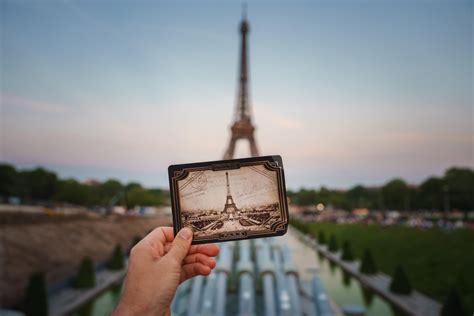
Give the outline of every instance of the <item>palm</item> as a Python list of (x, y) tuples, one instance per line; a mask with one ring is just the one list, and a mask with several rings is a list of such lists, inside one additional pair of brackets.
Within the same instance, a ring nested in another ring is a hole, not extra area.
[[(206, 275), (210, 273), (211, 269), (215, 267), (215, 260), (209, 257), (217, 256), (219, 249), (215, 244), (204, 244), (202, 245), (195, 245), (191, 246), (182, 264), (176, 262), (173, 266), (173, 273), (178, 273), (180, 276), (179, 284), (180, 283), (196, 275)], [(148, 242), (151, 247), (154, 259), (158, 260), (165, 256), (171, 248), (172, 242), (174, 239), (173, 229), (170, 227), (164, 227), (158, 230), (155, 230), (146, 237), (144, 241)], [(148, 238), (149, 235), (152, 238)]]

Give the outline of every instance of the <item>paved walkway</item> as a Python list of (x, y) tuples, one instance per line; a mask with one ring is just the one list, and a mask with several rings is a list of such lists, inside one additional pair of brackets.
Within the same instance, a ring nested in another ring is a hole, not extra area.
[(92, 299), (113, 285), (120, 283), (123, 279), (126, 272), (126, 268), (119, 271), (102, 270), (96, 273), (96, 286), (90, 289), (82, 290), (69, 287), (50, 297), (49, 302), (50, 316), (60, 316), (69, 314), (78, 309)]
[(425, 295), (413, 290), (412, 295), (400, 295), (390, 292), (389, 287), (391, 279), (388, 275), (381, 273), (371, 276), (360, 273), (359, 268), (360, 262), (358, 261), (349, 262), (341, 260), (341, 253), (333, 253), (327, 250), (327, 246), (319, 245), (316, 240), (306, 235), (295, 229), (291, 230), (297, 231), (298, 237), (304, 242), (310, 245), (318, 250), (318, 252), (339, 266), (344, 270), (359, 280), (361, 284), (373, 290), (378, 294), (408, 314), (416, 316), (436, 316), (440, 315), (441, 308), (441, 304)]
[[(2, 230), (4, 228), (0, 227), (0, 289), (5, 288), (7, 284), (6, 283), (5, 279), (6, 271), (6, 258), (8, 257), (5, 249), (4, 240), (4, 234)], [(0, 290), (0, 307), (5, 305), (4, 304), (4, 295), (3, 291)]]

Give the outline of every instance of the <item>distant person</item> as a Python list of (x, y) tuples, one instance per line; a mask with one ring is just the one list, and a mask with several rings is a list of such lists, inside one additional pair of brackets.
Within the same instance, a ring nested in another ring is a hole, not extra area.
[(208, 275), (216, 265), (216, 261), (212, 258), (219, 253), (219, 248), (213, 244), (197, 245), (191, 246), (193, 234), (189, 228), (180, 229), (175, 239), (172, 227), (159, 227), (154, 230), (136, 245), (132, 249), (129, 259), (129, 264), (122, 296), (112, 315), (114, 316), (129, 315), (170, 315), (170, 306), (178, 285), (184, 281), (197, 275)]

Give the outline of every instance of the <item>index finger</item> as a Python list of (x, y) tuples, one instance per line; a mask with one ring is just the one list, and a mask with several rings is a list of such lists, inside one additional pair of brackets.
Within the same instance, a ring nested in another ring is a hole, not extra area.
[[(219, 248), (217, 245), (213, 244), (203, 244), (199, 245), (195, 245), (191, 246), (188, 252), (188, 255), (190, 255), (198, 253), (204, 254), (211, 257), (217, 256), (219, 253)], [(165, 252), (167, 252), (171, 249), (171, 244), (167, 244), (164, 246)]]
[(219, 252), (219, 247), (215, 244), (203, 244), (199, 245), (195, 245), (191, 246), (190, 251), (189, 249), (188, 255), (197, 253), (201, 253), (205, 254), (209, 256), (217, 256)]
[(156, 228), (143, 239), (147, 239), (151, 241), (155, 241), (157, 240), (164, 244), (171, 242), (174, 240), (174, 235), (173, 228), (164, 226)]

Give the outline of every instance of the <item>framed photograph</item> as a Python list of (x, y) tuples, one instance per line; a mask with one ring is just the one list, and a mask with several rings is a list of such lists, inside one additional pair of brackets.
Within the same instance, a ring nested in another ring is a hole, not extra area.
[(168, 168), (169, 176), (174, 230), (175, 234), (184, 227), (190, 227), (194, 233), (193, 244), (216, 242), (282, 235), (286, 233), (288, 224), (288, 210), (284, 174), (281, 156), (264, 156), (251, 158), (173, 165)]

